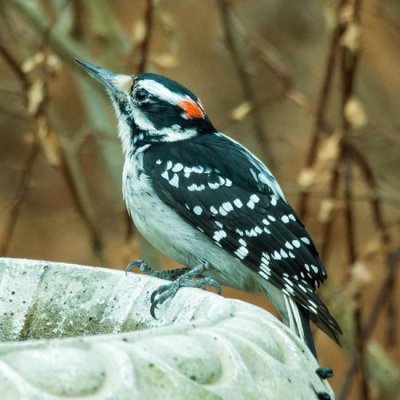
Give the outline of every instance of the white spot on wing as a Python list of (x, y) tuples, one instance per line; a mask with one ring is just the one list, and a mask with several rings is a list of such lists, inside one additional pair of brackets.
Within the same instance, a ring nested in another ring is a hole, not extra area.
[(247, 203), (247, 207), (251, 208), (249, 209), (254, 209), (255, 205), (253, 201), (249, 200)]
[(288, 221), (290, 221), (288, 216), (287, 215), (283, 215), (281, 218), (282, 222), (286, 224), (290, 222)]
[(170, 185), (171, 185), (177, 188), (179, 187), (179, 178), (177, 174), (175, 173), (172, 179), (169, 181)]
[(224, 202), (222, 205), (223, 208), (228, 212), (232, 211), (233, 209), (233, 207), (231, 203), (229, 202)]
[(255, 194), (253, 194), (250, 196), (250, 200), (255, 203), (258, 203), (260, 200), (259, 196)]
[(183, 165), (181, 163), (177, 163), (173, 166), (172, 171), (175, 172), (181, 172), (179, 171), (183, 170)]
[(196, 206), (193, 208), (193, 212), (197, 215), (201, 215), (203, 211), (201, 207), (200, 206)]
[(164, 171), (161, 175), (161, 177), (162, 177), (167, 180), (169, 180), (169, 176), (168, 171)]
[(215, 231), (213, 236), (214, 237), (212, 238), (218, 242), (222, 239), (226, 237), (227, 235), (225, 231), (223, 230), (218, 230), (220, 231)]
[(293, 248), (292, 244), (291, 243), (287, 241), (286, 243), (285, 241), (285, 245), (288, 249), (292, 250)]
[(230, 187), (232, 186), (232, 181), (231, 180), (227, 178), (225, 184), (225, 186)]
[(208, 182), (208, 186), (213, 190), (218, 189), (220, 187), (219, 183), (215, 182), (216, 183)]
[(244, 259), (247, 255), (248, 254), (248, 250), (247, 247), (242, 246), (240, 247), (235, 251), (235, 255), (237, 255), (240, 259)]
[(311, 267), (316, 274), (319, 272), (318, 266), (317, 268), (315, 265), (311, 264)]

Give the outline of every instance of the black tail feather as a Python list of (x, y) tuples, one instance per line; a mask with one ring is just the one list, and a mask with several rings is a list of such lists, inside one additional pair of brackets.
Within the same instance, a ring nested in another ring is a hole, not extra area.
[(306, 309), (301, 306), (298, 306), (302, 327), (304, 335), (304, 339), (308, 347), (313, 354), (316, 359), (318, 360), (317, 354), (315, 346), (313, 337), (311, 332), (310, 323), (309, 313)]

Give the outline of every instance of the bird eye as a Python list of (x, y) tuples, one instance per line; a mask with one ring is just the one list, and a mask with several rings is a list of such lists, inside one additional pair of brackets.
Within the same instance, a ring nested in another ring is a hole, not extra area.
[(136, 93), (136, 99), (140, 102), (144, 101), (148, 96), (149, 95), (147, 91), (143, 89), (139, 89)]

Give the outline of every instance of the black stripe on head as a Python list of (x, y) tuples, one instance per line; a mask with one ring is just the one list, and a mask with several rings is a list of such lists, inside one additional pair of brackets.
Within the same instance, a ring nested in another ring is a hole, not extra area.
[(158, 130), (165, 128), (169, 128), (181, 130), (196, 128), (199, 133), (213, 131), (215, 130), (207, 117), (199, 119), (188, 119), (184, 117), (184, 110), (168, 102), (157, 99), (156, 101), (151, 101), (141, 106), (141, 111), (143, 114), (154, 126)]
[(198, 100), (197, 96), (192, 92), (182, 85), (177, 82), (173, 80), (157, 74), (151, 73), (144, 73), (139, 75), (135, 78), (135, 82), (139, 82), (142, 80), (152, 80), (164, 86), (171, 91), (184, 96), (189, 96), (193, 100), (197, 102)]

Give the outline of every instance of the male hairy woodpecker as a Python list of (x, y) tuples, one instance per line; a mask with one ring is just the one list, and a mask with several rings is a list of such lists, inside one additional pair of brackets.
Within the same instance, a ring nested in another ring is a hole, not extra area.
[[(246, 148), (215, 129), (198, 98), (190, 91), (175, 81), (153, 73), (145, 73), (136, 76), (117, 74), (85, 61), (77, 60), (90, 74), (104, 85), (111, 99), (118, 118), (118, 128), (125, 159), (123, 174), (123, 193), (127, 208), (137, 228), (153, 246), (185, 266), (166, 275), (165, 271), (158, 275), (176, 279), (171, 283), (160, 287), (151, 297), (153, 317), (157, 306), (173, 295), (183, 286), (201, 287), (213, 285), (219, 290), (221, 284), (251, 292), (265, 292), (280, 314), (284, 323), (306, 342), (312, 352), (316, 354), (309, 323), (310, 319), (338, 344), (341, 328), (314, 292), (327, 277), (325, 270), (312, 240), (299, 218), (288, 203), (279, 185), (269, 169)], [(148, 265), (138, 263), (144, 270), (155, 273)]]

